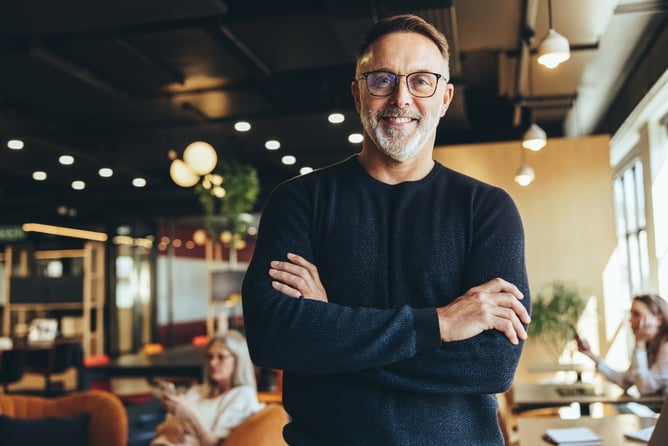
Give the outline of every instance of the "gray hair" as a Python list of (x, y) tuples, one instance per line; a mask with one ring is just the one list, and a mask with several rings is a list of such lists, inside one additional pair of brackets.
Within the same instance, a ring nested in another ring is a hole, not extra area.
[(369, 49), (372, 44), (383, 36), (393, 33), (404, 32), (411, 32), (421, 34), (430, 39), (438, 48), (446, 63), (446, 80), (449, 80), (449, 46), (446, 38), (443, 33), (431, 24), (419, 16), (410, 14), (404, 14), (384, 18), (380, 20), (373, 25), (364, 39), (357, 49), (358, 62)]

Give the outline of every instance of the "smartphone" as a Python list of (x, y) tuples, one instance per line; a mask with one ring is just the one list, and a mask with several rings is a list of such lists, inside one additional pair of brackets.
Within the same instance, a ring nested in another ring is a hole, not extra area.
[(159, 384), (160, 391), (171, 394), (175, 394), (176, 392), (176, 388), (174, 383), (166, 381), (161, 381)]

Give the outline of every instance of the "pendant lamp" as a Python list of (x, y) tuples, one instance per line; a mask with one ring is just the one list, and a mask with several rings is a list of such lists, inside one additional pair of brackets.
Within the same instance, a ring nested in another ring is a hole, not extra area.
[(548, 0), (548, 10), (549, 28), (548, 32), (538, 45), (538, 55), (537, 62), (551, 69), (556, 67), (570, 58), (570, 47), (568, 39), (553, 29), (552, 22), (552, 15), (551, 0)]

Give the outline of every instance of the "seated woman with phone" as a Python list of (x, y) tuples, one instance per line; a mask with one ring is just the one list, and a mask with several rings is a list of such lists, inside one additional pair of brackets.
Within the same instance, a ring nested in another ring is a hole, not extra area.
[(161, 400), (168, 412), (166, 419), (156, 430), (156, 438), (151, 442), (151, 446), (169, 446), (174, 445), (205, 446), (220, 445), (231, 430), (240, 424), (251, 415), (263, 409), (264, 405), (258, 401), (254, 366), (249, 355), (246, 340), (241, 333), (231, 330), (223, 336), (212, 338), (207, 345), (207, 378), (204, 384), (192, 386), (185, 394), (177, 394), (169, 383), (162, 387)]
[(668, 303), (658, 295), (646, 294), (634, 297), (631, 308), (630, 323), (635, 339), (635, 346), (629, 369), (624, 372), (614, 370), (597, 355), (592, 352), (588, 342), (575, 333), (578, 350), (590, 358), (596, 363), (597, 369), (609, 380), (626, 390), (634, 385), (642, 395), (654, 394), (668, 391)]

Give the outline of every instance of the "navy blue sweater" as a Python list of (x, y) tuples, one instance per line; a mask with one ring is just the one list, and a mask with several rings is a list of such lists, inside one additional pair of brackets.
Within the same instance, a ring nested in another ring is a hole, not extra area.
[[(388, 186), (369, 176), (353, 155), (349, 160), (282, 183), (273, 193), (264, 209), (254, 255), (245, 278), (242, 293), (245, 324), (251, 356), (257, 365), (284, 370), (284, 404), (292, 419), (283, 434), (290, 445), (503, 445), (497, 421), (495, 393), (507, 390), (512, 382), (523, 344), (514, 347), (502, 333), (491, 330), (464, 341), (441, 343), (435, 308), (449, 303), (469, 289), (498, 276), (516, 284), (524, 294), (523, 304), (529, 307), (529, 292), (525, 268), (523, 227), (515, 204), (506, 192), (438, 165), (422, 180)], [(299, 254), (317, 265), (330, 302), (290, 298), (273, 290), (268, 272), (270, 260), (284, 259), (288, 252)]]

